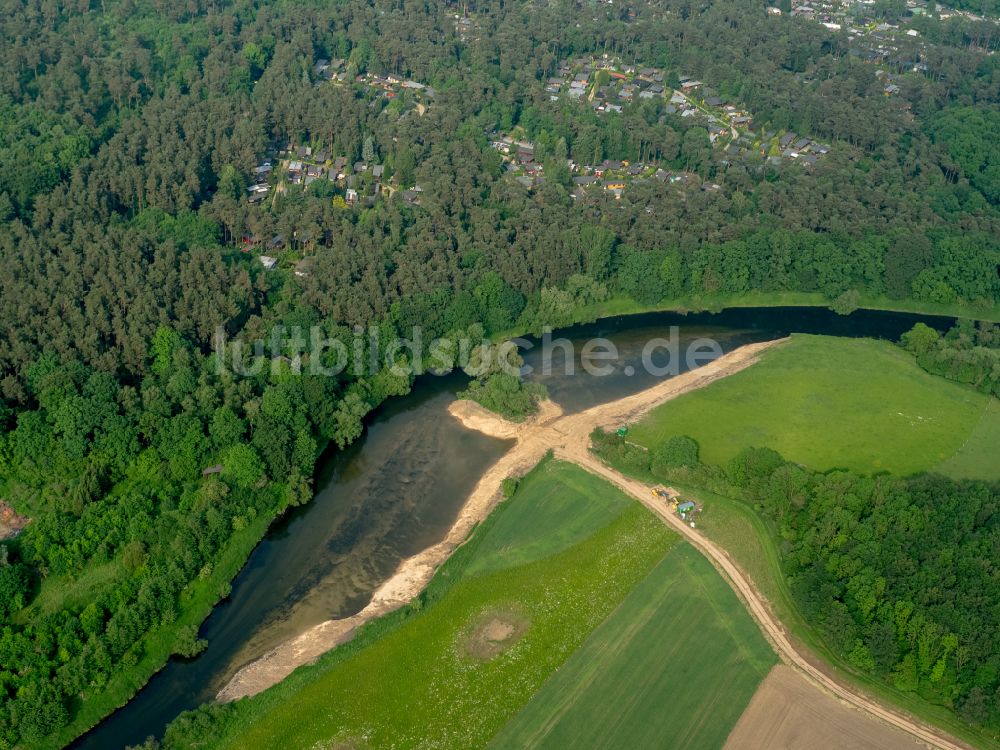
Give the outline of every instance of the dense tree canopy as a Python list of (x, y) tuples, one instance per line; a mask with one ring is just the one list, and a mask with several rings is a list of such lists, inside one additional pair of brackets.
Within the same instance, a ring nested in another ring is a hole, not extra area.
[(932, 373), (960, 382), (969, 384), (986, 393), (1000, 397), (1000, 332), (994, 324), (981, 324), (975, 327), (969, 321), (962, 321), (944, 336), (922, 324), (918, 324), (909, 332), (904, 335), (901, 342), (906, 349), (915, 355), (920, 366)]

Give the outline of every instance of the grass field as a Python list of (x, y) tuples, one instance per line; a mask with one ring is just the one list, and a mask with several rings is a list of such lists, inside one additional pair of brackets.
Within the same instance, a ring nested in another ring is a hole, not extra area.
[(935, 470), (950, 476), (962, 478), (991, 480), (997, 479), (1000, 474), (997, 457), (997, 448), (1000, 444), (1000, 401), (994, 398), (990, 401), (979, 422), (968, 436), (964, 445), (952, 456), (937, 466)]
[(686, 543), (671, 550), (650, 575), (625, 600), (490, 745), (495, 748), (623, 748), (666, 747), (677, 749), (721, 747), (760, 683), (777, 659), (734, 593), (706, 559)]
[(211, 746), (234, 747), (310, 747), (332, 742), (361, 747), (483, 747), (658, 563), (677, 538), (647, 511), (599, 479), (574, 466), (549, 460), (524, 479), (513, 499), (503, 504), (436, 576), (429, 590), (428, 603), (342, 658), (336, 649), (316, 666), (300, 670), (291, 679), (258, 697), (235, 704), (225, 721), (229, 736)]
[(723, 465), (746, 446), (771, 447), (789, 459), (819, 470), (844, 468), (863, 473), (890, 472), (903, 475), (934, 469), (958, 478), (1000, 478), (1000, 466), (988, 449), (1000, 435), (1000, 411), (988, 396), (920, 370), (910, 355), (888, 342), (803, 335), (793, 335), (791, 342), (767, 352), (755, 366), (659, 407), (633, 428), (631, 439), (649, 448), (674, 435), (690, 435), (700, 443), (702, 462)]
[[(751, 579), (756, 589), (762, 593), (794, 642), (824, 661), (833, 674), (882, 700), (885, 704), (898, 706), (929, 723), (938, 726), (976, 747), (1000, 750), (1000, 742), (973, 728), (958, 718), (953, 711), (925, 700), (918, 695), (897, 690), (880, 680), (851, 668), (833, 652), (803, 618), (794, 601), (781, 568), (780, 537), (776, 529), (769, 525), (749, 504), (700, 488), (675, 482), (671, 484), (685, 496), (697, 501), (705, 507), (698, 521), (698, 528), (703, 534), (723, 548)], [(622, 471), (650, 484), (657, 484), (660, 480), (649, 472), (636, 471), (625, 465), (617, 465), (612, 460), (611, 465)]]
[(622, 493), (601, 491), (605, 486), (596, 477), (569, 464), (557, 461), (546, 461), (524, 480), (519, 490), (520, 512), (498, 512), (494, 521), (478, 543), (476, 555), (464, 572), (466, 576), (529, 563), (572, 547), (609, 523), (633, 502)]

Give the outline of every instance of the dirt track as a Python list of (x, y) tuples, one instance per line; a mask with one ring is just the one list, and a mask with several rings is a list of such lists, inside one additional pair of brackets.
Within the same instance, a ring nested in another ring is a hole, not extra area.
[(468, 401), (455, 401), (448, 410), (466, 426), (497, 437), (517, 439), (516, 445), (485, 473), (470, 495), (458, 519), (444, 541), (403, 562), (393, 577), (377, 590), (371, 602), (358, 616), (325, 622), (241, 669), (216, 697), (223, 702), (261, 691), (350, 637), (355, 626), (398, 608), (418, 594), (427, 584), (436, 569), (500, 500), (500, 484), (504, 478), (525, 473), (551, 449), (559, 458), (576, 463), (634, 496), (711, 560), (726, 577), (783, 660), (820, 687), (845, 702), (931, 746), (951, 750), (965, 750), (969, 747), (895, 710), (884, 707), (818, 668), (798, 651), (751, 582), (723, 550), (681, 521), (663, 502), (654, 499), (648, 486), (611, 469), (589, 452), (589, 436), (596, 427), (614, 427), (632, 421), (659, 404), (737, 372), (753, 364), (764, 350), (782, 344), (782, 340), (745, 345), (702, 367), (661, 382), (637, 394), (566, 417), (552, 402), (545, 402), (539, 415), (521, 424), (513, 424)]
[[(601, 405), (577, 414), (551, 420), (512, 425), (469, 404), (456, 404), (452, 410), (467, 426), (497, 434), (517, 434), (519, 441), (507, 456), (523, 450), (532, 455), (540, 455), (550, 448), (563, 460), (571, 461), (604, 478), (636, 498), (709, 558), (728, 580), (783, 660), (833, 696), (931, 746), (951, 750), (964, 749), (968, 746), (895, 710), (884, 707), (816, 666), (792, 644), (785, 631), (750, 580), (723, 550), (684, 523), (661, 501), (654, 498), (649, 487), (610, 468), (589, 452), (589, 436), (595, 427), (612, 427), (632, 421), (659, 404), (743, 369), (755, 362), (762, 351), (782, 342), (774, 341), (744, 346), (701, 368), (662, 382), (647, 390), (612, 403)], [(471, 413), (476, 419), (464, 418)]]
[(646, 485), (623, 475), (603, 464), (585, 450), (556, 451), (556, 455), (579, 464), (595, 474), (601, 476), (635, 497), (682, 535), (714, 563), (729, 581), (784, 662), (796, 668), (814, 683), (841, 700), (859, 709), (933, 747), (949, 750), (965, 750), (968, 746), (893, 709), (886, 708), (859, 692), (852, 686), (841, 682), (815, 665), (792, 644), (780, 623), (774, 618), (762, 595), (758, 593), (746, 575), (730, 559), (724, 551), (685, 524), (663, 503), (655, 501)]

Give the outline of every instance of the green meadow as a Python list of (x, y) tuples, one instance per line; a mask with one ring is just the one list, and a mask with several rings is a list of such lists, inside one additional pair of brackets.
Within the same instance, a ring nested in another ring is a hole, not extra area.
[(635, 588), (614, 614), (598, 627), (581, 647), (491, 744), (491, 748), (630, 748), (669, 747), (677, 750), (721, 747), (763, 678), (776, 662), (775, 654), (735, 594), (708, 561), (686, 542), (674, 547), (647, 578)]
[(702, 462), (721, 466), (747, 446), (774, 448), (786, 458), (817, 470), (842, 468), (861, 473), (889, 472), (903, 476), (932, 469), (957, 478), (1000, 478), (1000, 464), (988, 449), (1000, 435), (1000, 410), (990, 397), (923, 371), (909, 354), (888, 342), (866, 339), (850, 339), (796, 334), (787, 343), (765, 352), (759, 364), (662, 405), (633, 428), (630, 439), (649, 448), (674, 435), (689, 435), (699, 442)]
[[(665, 556), (678, 538), (643, 508), (601, 480), (572, 465), (547, 459), (523, 480), (514, 498), (502, 504), (438, 573), (422, 601), (385, 624), (372, 623), (374, 635), (359, 634), (358, 642), (330, 653), (315, 666), (299, 670), (291, 678), (259, 696), (234, 705), (222, 714), (225, 737), (205, 740), (203, 746), (238, 748), (257, 747), (312, 747), (318, 743), (343, 743), (347, 747), (483, 747)], [(204, 741), (189, 734), (188, 747)]]
[(513, 497), (500, 505), (440, 570), (418, 602), (363, 628), (356, 638), (262, 694), (227, 706), (208, 709), (216, 721), (176, 724), (168, 734), (165, 747), (233, 748), (264, 747), (427, 747), (448, 748), (561, 746), (624, 747), (666, 746), (719, 747), (776, 658), (735, 595), (710, 564), (645, 509), (612, 486), (576, 466), (548, 458), (524, 478)]

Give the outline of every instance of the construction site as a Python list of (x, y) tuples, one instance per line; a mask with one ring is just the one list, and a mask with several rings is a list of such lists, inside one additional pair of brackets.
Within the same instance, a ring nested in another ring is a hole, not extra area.
[(652, 488), (651, 492), (654, 497), (665, 502), (674, 513), (683, 521), (689, 523), (692, 529), (696, 527), (696, 517), (703, 511), (703, 506), (696, 502), (684, 499), (678, 491), (664, 486), (660, 485)]

